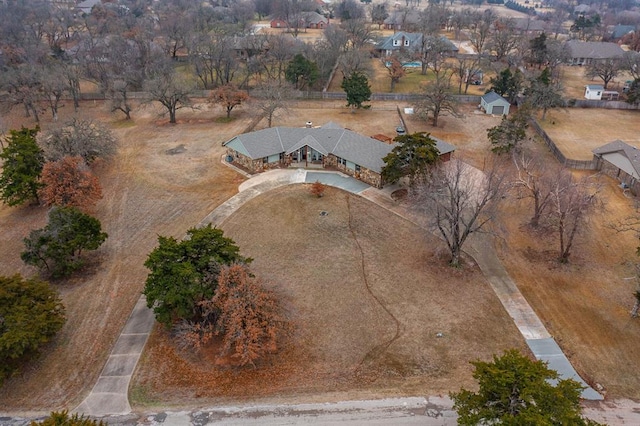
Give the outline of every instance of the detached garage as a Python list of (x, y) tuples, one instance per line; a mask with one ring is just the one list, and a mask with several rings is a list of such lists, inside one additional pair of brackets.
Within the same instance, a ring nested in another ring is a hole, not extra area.
[(494, 91), (489, 92), (481, 97), (481, 102), (480, 107), (484, 110), (486, 114), (499, 115), (508, 115), (509, 113), (510, 103), (504, 98), (498, 94)]

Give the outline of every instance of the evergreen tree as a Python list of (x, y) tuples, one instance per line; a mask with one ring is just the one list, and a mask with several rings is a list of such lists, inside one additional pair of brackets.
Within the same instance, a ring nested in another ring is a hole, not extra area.
[(414, 134), (398, 136), (393, 140), (399, 144), (387, 155), (383, 159), (385, 165), (382, 170), (382, 177), (386, 183), (395, 183), (403, 177), (408, 176), (412, 182), (420, 175), (426, 172), (429, 166), (435, 163), (439, 157), (439, 152), (436, 146), (435, 140), (431, 138), (428, 133), (414, 133)]
[(361, 104), (370, 100), (371, 94), (371, 89), (367, 77), (363, 74), (357, 71), (355, 71), (348, 76), (344, 78), (340, 87), (346, 92), (347, 98), (347, 106), (358, 109), (363, 108), (369, 107)]
[(198, 322), (203, 320), (202, 310), (199, 303), (214, 296), (219, 272), (222, 267), (234, 263), (246, 263), (251, 261), (239, 255), (239, 249), (232, 239), (224, 237), (223, 231), (209, 226), (201, 228), (188, 229), (186, 239), (179, 241), (172, 237), (158, 236), (158, 246), (149, 255), (144, 265), (150, 270), (143, 292), (146, 296), (149, 308), (153, 308), (157, 321), (167, 326), (179, 319)]
[(39, 348), (51, 339), (62, 327), (65, 321), (65, 310), (55, 290), (50, 287), (48, 283), (35, 279), (25, 279), (18, 275), (10, 277), (0, 276), (0, 384), (13, 373), (29, 358), (37, 355)]
[(512, 104), (522, 89), (524, 79), (521, 72), (517, 69), (514, 73), (508, 68), (504, 68), (495, 78), (491, 78), (490, 83), (491, 85), (489, 91), (494, 91), (498, 94), (504, 97)]
[(63, 277), (68, 275), (82, 267), (84, 263), (82, 256), (84, 250), (97, 250), (106, 239), (108, 235), (101, 230), (101, 224), (99, 220), (89, 215), (83, 213), (75, 207), (53, 207), (49, 213), (49, 222), (44, 228), (32, 231), (24, 241), (26, 250), (21, 253), (22, 260), (26, 263), (47, 271), (54, 277)]
[(509, 350), (499, 357), (495, 355), (492, 362), (472, 361), (475, 368), (473, 376), (479, 383), (478, 393), (464, 389), (451, 395), (458, 414), (458, 424), (474, 426), (480, 424), (535, 426), (540, 425), (598, 425), (581, 417), (580, 396), (582, 386), (576, 381), (569, 379), (560, 380), (557, 372), (551, 369), (542, 361), (532, 361), (515, 350)]
[(0, 198), (9, 206), (19, 205), (32, 200), (38, 201), (38, 191), (42, 185), (39, 180), (44, 163), (44, 155), (36, 141), (36, 134), (40, 131), (38, 127), (31, 129), (24, 127), (20, 130), (11, 130), (7, 140), (8, 144), (0, 154), (2, 162), (2, 171), (0, 175)]
[(293, 84), (296, 89), (310, 88), (319, 78), (319, 72), (317, 64), (307, 59), (301, 54), (296, 54), (292, 60), (289, 63), (285, 71), (285, 80)]
[(639, 104), (640, 104), (640, 79), (635, 79), (631, 84), (628, 91), (627, 92), (627, 102), (634, 105)]

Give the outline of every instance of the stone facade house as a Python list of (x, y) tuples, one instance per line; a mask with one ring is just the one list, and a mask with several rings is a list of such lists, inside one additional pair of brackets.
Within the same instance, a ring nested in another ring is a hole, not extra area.
[[(379, 188), (385, 185), (380, 174), (384, 165), (383, 159), (396, 145), (383, 142), (357, 133), (330, 122), (318, 128), (301, 128), (275, 127), (239, 135), (224, 143), (227, 150), (227, 159), (253, 173), (275, 168), (287, 167), (304, 168), (333, 168), (373, 186)], [(448, 160), (456, 147), (435, 138), (442, 160)]]

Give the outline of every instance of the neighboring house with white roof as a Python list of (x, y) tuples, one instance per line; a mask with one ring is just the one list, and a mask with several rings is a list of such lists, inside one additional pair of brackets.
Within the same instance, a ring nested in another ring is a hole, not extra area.
[[(388, 144), (343, 128), (332, 122), (318, 128), (302, 128), (274, 127), (239, 135), (224, 143), (230, 160), (251, 172), (255, 173), (274, 168), (285, 167), (320, 168), (333, 168), (375, 187), (382, 187), (384, 183), (380, 174), (385, 163), (382, 159), (392, 151), (396, 144)], [(443, 160), (448, 160), (456, 147), (433, 137)]]
[(624, 51), (620, 46), (615, 43), (603, 42), (587, 42), (575, 40), (571, 40), (566, 43), (569, 54), (569, 65), (587, 65), (594, 61), (601, 61), (623, 57)]
[(632, 191), (634, 195), (640, 194), (640, 150), (620, 140), (616, 140), (610, 143), (593, 150), (594, 160), (597, 165), (597, 169), (618, 180)]

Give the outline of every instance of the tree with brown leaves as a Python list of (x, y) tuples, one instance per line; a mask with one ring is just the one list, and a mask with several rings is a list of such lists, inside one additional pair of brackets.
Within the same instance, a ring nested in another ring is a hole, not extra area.
[(398, 57), (394, 56), (383, 59), (383, 64), (387, 70), (390, 80), (390, 91), (393, 92), (395, 88), (395, 86), (406, 73), (404, 68)]
[(319, 198), (323, 196), (326, 190), (326, 185), (325, 185), (318, 181), (316, 181), (311, 185), (310, 189), (310, 193), (315, 196)]
[(249, 98), (247, 92), (239, 89), (234, 84), (226, 84), (213, 91), (210, 96), (210, 100), (212, 103), (221, 104), (226, 110), (226, 117), (229, 118), (233, 108), (240, 105)]
[(255, 361), (268, 353), (276, 350), (277, 335), (286, 329), (286, 324), (281, 309), (275, 296), (271, 291), (267, 290), (260, 280), (254, 276), (246, 265), (235, 264), (225, 268), (220, 272), (218, 280), (218, 288), (214, 297), (209, 301), (204, 302), (209, 310), (218, 310), (217, 333), (223, 335), (223, 355), (230, 355), (238, 360), (241, 365), (255, 365)]
[(77, 156), (73, 157), (63, 157), (60, 161), (49, 162), (44, 165), (40, 181), (44, 185), (39, 192), (39, 197), (42, 203), (46, 205), (53, 205), (63, 207), (72, 206), (84, 210), (89, 210), (94, 207), (98, 200), (102, 199), (102, 190), (99, 181), (91, 172), (82, 157)]

